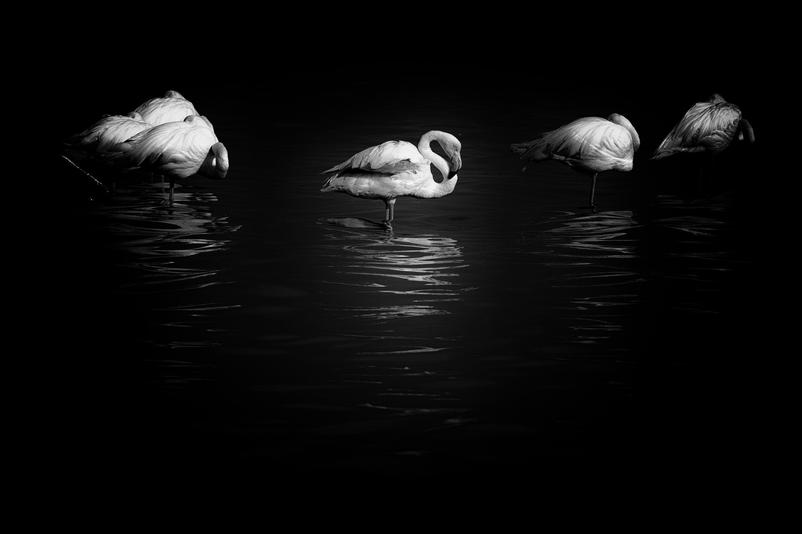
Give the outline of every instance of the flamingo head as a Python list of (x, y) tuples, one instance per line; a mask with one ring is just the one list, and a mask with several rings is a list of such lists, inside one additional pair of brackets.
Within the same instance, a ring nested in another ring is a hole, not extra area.
[(621, 126), (627, 129), (630, 133), (632, 138), (634, 150), (638, 150), (640, 146), (640, 139), (638, 134), (631, 122), (624, 116), (618, 113), (613, 113), (606, 119), (611, 122)]
[(447, 178), (450, 179), (457, 175), (462, 166), (461, 153), (461, 142), (453, 135), (446, 132), (438, 131), (435, 138), (443, 149), (449, 160), (449, 167), (450, 169)]
[(201, 173), (213, 178), (224, 179), (229, 169), (229, 159), (227, 150), (222, 142), (218, 142), (211, 146), (201, 169)]

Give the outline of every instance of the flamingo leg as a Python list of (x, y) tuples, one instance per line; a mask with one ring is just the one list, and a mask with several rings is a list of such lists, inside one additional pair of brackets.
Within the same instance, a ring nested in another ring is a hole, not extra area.
[(174, 181), (171, 177), (169, 187), (169, 202), (171, 206), (173, 204), (174, 196)]
[(596, 184), (598, 173), (594, 173), (593, 175), (591, 192), (590, 193), (590, 198), (589, 200), (590, 208), (595, 211), (595, 194)]
[(393, 221), (394, 213), (394, 205), (396, 200), (394, 197), (393, 199), (385, 200), (385, 220), (383, 221), (386, 225)]
[(391, 199), (385, 201), (385, 220), (382, 222), (387, 229), (392, 230), (392, 226), (391, 223), (393, 219), (394, 214), (394, 210), (395, 198)]

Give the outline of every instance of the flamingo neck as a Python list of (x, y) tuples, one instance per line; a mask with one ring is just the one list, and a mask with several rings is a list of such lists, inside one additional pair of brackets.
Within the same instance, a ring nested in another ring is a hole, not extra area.
[(419, 142), (418, 147), (419, 152), (436, 167), (443, 177), (440, 182), (433, 181), (427, 185), (425, 197), (437, 197), (444, 196), (453, 192), (458, 179), (457, 175), (449, 180), (450, 167), (446, 160), (436, 153), (431, 148), (431, 142), (437, 139), (433, 132), (428, 132), (422, 136)]
[(613, 122), (625, 128), (630, 134), (633, 142), (633, 146), (636, 151), (639, 149), (641, 141), (639, 136), (636, 130), (630, 121), (621, 115), (617, 115)]
[(631, 123), (627, 126), (625, 126), (628, 130), (632, 136), (634, 149), (637, 150), (639, 149), (641, 142), (638, 134), (634, 127)]

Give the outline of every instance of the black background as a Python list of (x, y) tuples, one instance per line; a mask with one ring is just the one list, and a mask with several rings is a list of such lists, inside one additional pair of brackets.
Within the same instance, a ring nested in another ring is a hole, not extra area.
[[(235, 94), (236, 86), (262, 86), (266, 100), (258, 118), (280, 122), (293, 113), (324, 116), (329, 108), (360, 105), (368, 91), (377, 99), (413, 92), (421, 99), (463, 98), (483, 102), (483, 114), (510, 109), (528, 85), (572, 87), (578, 99), (610, 94), (631, 107), (617, 110), (637, 124), (647, 155), (690, 105), (718, 92), (742, 108), (754, 127), (759, 142), (730, 163), (730, 183), (717, 185), (733, 191), (741, 246), (753, 260), (734, 287), (727, 313), (701, 331), (658, 314), (645, 322), (642, 343), (656, 365), (643, 365), (640, 412), (644, 420), (643, 455), (627, 461), (630, 486), (671, 479), (694, 491), (692, 479), (722, 488), (751, 479), (763, 480), (770, 474), (782, 391), (779, 369), (788, 353), (778, 345), (784, 322), (778, 322), (776, 258), (784, 243), (781, 200), (784, 181), (770, 170), (774, 135), (768, 126), (781, 95), (772, 91), (781, 47), (758, 46), (743, 29), (750, 12), (729, 12), (727, 17), (677, 12), (667, 19), (665, 14), (606, 12), (610, 20), (588, 14), (581, 25), (575, 12), (547, 13), (535, 10), (493, 13), (474, 7), (438, 6), (427, 19), (412, 5), (395, 8), (342, 10), (317, 6), (234, 15), (216, 10), (188, 19), (162, 14), (171, 24), (147, 24), (160, 14), (141, 10), (99, 20), (71, 13), (54, 28), (42, 28), (27, 36), (42, 46), (35, 59), (22, 62), (16, 87), (21, 108), (31, 97), (37, 102), (34, 123), (36, 160), (26, 168), (25, 195), (43, 213), (27, 224), (33, 251), (20, 266), (37, 280), (25, 301), (27, 349), (15, 349), (20, 360), (38, 354), (23, 383), (36, 416), (30, 416), (32, 465), (61, 481), (79, 476), (97, 481), (137, 476), (136, 422), (141, 388), (140, 372), (123, 354), (110, 358), (105, 346), (126, 333), (127, 312), (108, 299), (105, 288), (117, 282), (96, 271), (91, 229), (84, 224), (85, 194), (60, 180), (58, 152), (62, 139), (103, 114), (129, 111), (114, 106), (173, 88), (192, 88), (192, 92)], [(572, 466), (579, 476), (622, 467), (618, 458), (613, 466)], [(667, 289), (656, 283), (647, 296), (658, 303)], [(737, 403), (739, 409), (722, 416), (722, 403)], [(660, 429), (649, 424), (650, 419), (664, 421)], [(664, 375), (666, 360), (676, 372)], [(700, 374), (686, 373), (691, 361)]]

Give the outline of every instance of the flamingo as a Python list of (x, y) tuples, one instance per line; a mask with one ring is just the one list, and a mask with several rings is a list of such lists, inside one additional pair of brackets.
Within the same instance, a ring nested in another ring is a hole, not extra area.
[[(461, 142), (453, 135), (444, 131), (432, 130), (422, 135), (417, 146), (405, 141), (389, 141), (362, 150), (343, 162), (323, 172), (329, 176), (320, 192), (338, 191), (360, 198), (379, 199), (385, 202), (385, 216), (384, 225), (390, 227), (394, 217), (394, 207), (397, 197), (408, 196), (419, 198), (438, 198), (453, 193), (458, 179), (457, 173), (461, 168)], [(430, 146), (432, 141), (438, 142), (449, 158), (450, 163), (434, 152)], [(443, 178), (440, 182), (435, 182), (431, 169), (432, 164), (438, 169)]]
[(735, 105), (728, 102), (718, 94), (714, 94), (707, 102), (700, 102), (693, 105), (664, 139), (655, 152), (652, 159), (657, 160), (679, 153), (689, 153), (706, 152), (712, 155), (718, 154), (727, 148), (737, 136), (741, 140), (747, 139), (752, 144), (755, 140), (754, 132), (750, 123), (743, 118), (741, 110)]
[(143, 120), (154, 125), (162, 124), (167, 122), (182, 121), (188, 116), (193, 115), (199, 115), (193, 104), (176, 91), (170, 90), (165, 93), (164, 97), (150, 99), (143, 103), (133, 111), (139, 114)]
[(118, 165), (127, 169), (147, 169), (162, 177), (166, 176), (170, 179), (169, 202), (173, 202), (174, 181), (178, 179), (200, 174), (213, 178), (225, 178), (229, 168), (229, 159), (226, 147), (219, 141), (209, 120), (200, 115), (190, 115), (183, 120), (164, 123), (143, 131), (115, 146), (110, 158)]
[[(609, 170), (630, 171), (633, 167), (633, 158), (640, 145), (640, 138), (630, 121), (620, 114), (613, 113), (606, 119), (598, 117), (584, 117), (545, 133), (533, 141), (512, 144), (511, 148), (514, 153), (519, 154), (521, 159), (527, 161), (557, 160), (581, 172), (592, 173), (592, 185), (589, 202), (591, 209), (595, 210), (595, 192), (597, 176), (601, 172)], [(527, 170), (525, 165), (521, 171)]]

